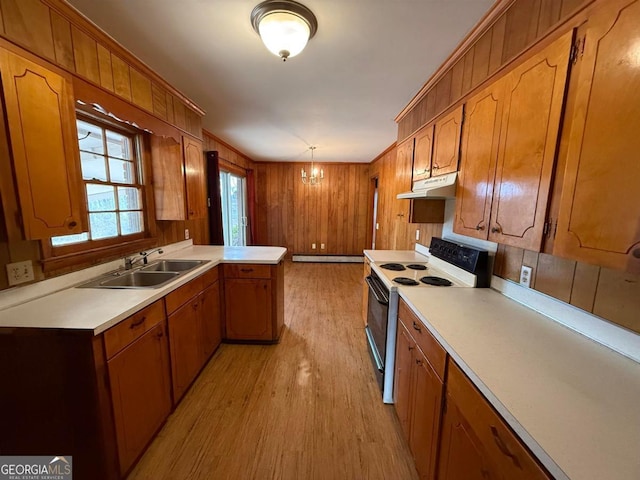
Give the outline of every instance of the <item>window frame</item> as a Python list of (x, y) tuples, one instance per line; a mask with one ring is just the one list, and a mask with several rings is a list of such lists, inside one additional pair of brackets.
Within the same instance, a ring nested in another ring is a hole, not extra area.
[[(154, 203), (152, 188), (152, 175), (150, 163), (150, 148), (149, 135), (142, 131), (122, 124), (107, 116), (93, 110), (89, 112), (82, 109), (77, 104), (76, 119), (93, 124), (101, 128), (125, 135), (132, 138), (132, 146), (135, 158), (134, 166), (138, 183), (134, 186), (141, 190), (142, 213), (144, 228), (142, 232), (95, 240), (91, 240), (60, 246), (53, 246), (50, 238), (40, 241), (44, 272), (81, 264), (93, 264), (112, 259), (116, 259), (135, 250), (141, 250), (153, 246), (157, 243), (155, 228)], [(77, 188), (82, 189), (83, 207), (82, 215), (89, 228), (89, 216), (86, 185), (92, 181), (82, 178)], [(127, 183), (120, 186), (133, 186)], [(79, 151), (79, 144), (75, 146)], [(77, 159), (80, 163), (80, 154)]]

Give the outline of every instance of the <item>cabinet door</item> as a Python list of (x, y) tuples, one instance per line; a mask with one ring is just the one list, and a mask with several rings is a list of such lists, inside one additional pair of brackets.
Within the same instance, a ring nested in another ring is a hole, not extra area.
[(192, 138), (184, 136), (183, 139), (185, 180), (187, 193), (187, 219), (194, 219), (204, 218), (206, 215), (206, 176), (204, 158), (201, 142)]
[(422, 479), (435, 479), (435, 473), (440, 424), (442, 402), (444, 386), (428, 362), (426, 358), (419, 349), (414, 349), (414, 356), (412, 382), (412, 412), (410, 440), (409, 444), (415, 460), (417, 471)]
[(433, 142), (434, 125), (432, 124), (421, 129), (415, 137), (415, 142), (413, 152), (413, 181), (430, 177), (431, 173)]
[(504, 104), (493, 200), (489, 240), (540, 252), (549, 192), (554, 164), (573, 33), (569, 32), (516, 68), (505, 79)]
[(259, 279), (247, 279), (225, 278), (225, 299), (226, 335), (228, 339), (239, 340), (273, 340), (271, 313), (272, 309), (271, 298), (271, 280)]
[(164, 321), (150, 330), (108, 361), (109, 380), (111, 389), (121, 475), (124, 475), (142, 452), (169, 414), (171, 407), (170, 378), (167, 338), (165, 334), (165, 325)]
[(450, 397), (447, 397), (447, 407), (443, 420), (439, 459), (438, 480), (503, 480), (492, 471), (487, 462), (481, 445), (468, 424)]
[(415, 350), (415, 344), (407, 331), (402, 324), (399, 323), (396, 344), (396, 352), (394, 382), (394, 403), (396, 411), (406, 438), (410, 439), (411, 381), (413, 358), (412, 352)]
[(157, 220), (186, 220), (186, 198), (182, 147), (178, 134), (177, 139), (173, 137), (162, 137), (154, 134), (151, 139), (152, 162), (154, 182), (153, 187)]
[(199, 316), (200, 300), (199, 295), (181, 307), (168, 317), (170, 342), (171, 364), (173, 383), (173, 400), (176, 405), (196, 376), (202, 365), (202, 355), (199, 335), (200, 329), (200, 320)]
[(0, 66), (8, 126), (12, 149), (15, 174), (21, 209), (25, 239), (42, 239), (54, 236), (80, 233), (86, 229), (84, 198), (80, 179), (79, 154), (73, 93), (70, 79), (65, 73), (51, 70), (5, 50), (0, 50)]
[(460, 234), (487, 240), (492, 200), (496, 161), (499, 144), (503, 90), (504, 82), (499, 80), (467, 101), (465, 112), (465, 126), (462, 137), (461, 160), (456, 197), (456, 212), (453, 231)]
[(221, 340), (220, 293), (220, 282), (216, 282), (208, 288), (202, 293), (201, 298), (200, 318), (201, 326), (201, 341), (203, 358), (201, 363), (205, 363), (220, 344)]
[(577, 82), (565, 173), (562, 190), (557, 231), (553, 253), (608, 267), (640, 272), (640, 164), (637, 153), (640, 149), (640, 116), (637, 109), (640, 104), (640, 70), (637, 66), (640, 16), (640, 1), (617, 0), (603, 3), (601, 8), (593, 13), (585, 27), (584, 52), (577, 62), (577, 74), (572, 81)]
[(432, 176), (443, 175), (449, 173), (456, 172), (458, 169), (463, 112), (463, 107), (462, 105), (440, 119), (435, 123), (434, 140), (431, 174)]

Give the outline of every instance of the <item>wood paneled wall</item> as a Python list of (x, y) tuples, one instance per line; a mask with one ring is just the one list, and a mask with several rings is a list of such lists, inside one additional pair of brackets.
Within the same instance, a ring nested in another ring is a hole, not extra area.
[[(376, 250), (387, 249), (413, 250), (416, 243), (416, 231), (420, 231), (420, 239), (418, 243), (428, 246), (433, 236), (441, 236), (443, 224), (415, 224), (409, 223), (410, 200), (397, 200), (396, 195), (411, 189), (411, 159), (399, 159), (397, 155), (397, 148), (395, 143), (378, 156), (371, 164), (369, 174), (370, 178), (378, 177), (378, 205), (377, 222), (379, 227), (376, 233)], [(366, 246), (371, 249), (371, 244)]]
[(576, 14), (578, 10), (595, 0), (505, 0), (496, 6), (497, 18), (485, 25), (480, 26), (450, 57), (425, 85), (412, 101), (398, 117), (398, 142), (402, 141), (469, 93), (528, 48), (547, 35), (556, 27)]
[(250, 170), (255, 168), (255, 162), (249, 157), (213, 134), (205, 129), (203, 129), (203, 147), (204, 151), (219, 151), (219, 158), (222, 164), (226, 163), (244, 170)]
[(62, 0), (0, 0), (0, 36), (59, 66), (162, 120), (167, 122), (199, 138), (203, 132), (201, 119), (204, 111), (133, 55)]
[[(313, 186), (301, 184), (301, 168), (309, 168), (309, 163), (277, 163), (257, 162), (255, 166), (256, 176), (257, 218), (257, 244), (286, 246), (289, 254), (346, 255), (360, 255), (365, 247), (369, 176), (369, 164), (315, 164), (324, 170), (324, 179), (321, 185)], [(314, 242), (317, 249), (311, 248)], [(323, 243), (326, 249), (320, 248)]]
[(532, 267), (531, 287), (536, 290), (616, 323), (624, 327), (640, 333), (640, 275), (603, 268), (597, 266), (553, 256), (548, 254), (534, 252), (508, 246), (500, 245), (496, 254), (494, 273), (503, 278), (518, 282), (520, 277), (520, 270), (523, 265)]

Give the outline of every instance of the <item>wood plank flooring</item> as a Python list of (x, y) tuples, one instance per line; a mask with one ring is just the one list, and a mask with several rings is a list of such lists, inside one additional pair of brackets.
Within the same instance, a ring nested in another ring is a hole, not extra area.
[(367, 351), (361, 318), (362, 264), (315, 264), (287, 262), (285, 269), (285, 330), (279, 345), (269, 346), (222, 344), (129, 477), (133, 479), (231, 479), (333, 480), (368, 479), (416, 480), (417, 476), (409, 450), (400, 433), (400, 427), (392, 406), (383, 405)]

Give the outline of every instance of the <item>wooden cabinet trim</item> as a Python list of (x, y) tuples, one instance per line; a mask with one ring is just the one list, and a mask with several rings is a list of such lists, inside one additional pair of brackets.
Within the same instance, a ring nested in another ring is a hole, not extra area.
[(225, 278), (258, 278), (271, 279), (271, 265), (265, 264), (224, 264), (224, 272)]
[(184, 285), (166, 295), (164, 298), (166, 306), (167, 315), (170, 315), (180, 307), (199, 294), (203, 289), (203, 280), (202, 275), (195, 278)]

